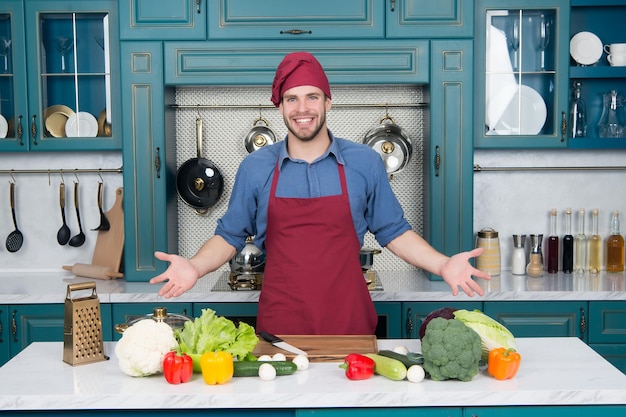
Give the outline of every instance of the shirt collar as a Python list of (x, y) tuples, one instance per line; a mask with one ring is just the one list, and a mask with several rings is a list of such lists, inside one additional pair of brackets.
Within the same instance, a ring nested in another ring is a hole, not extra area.
[[(330, 130), (327, 131), (331, 140), (331, 144), (325, 153), (314, 161), (313, 163), (324, 159), (332, 155), (333, 155), (337, 162), (342, 165), (346, 165), (340, 151), (339, 147), (338, 142)], [(287, 144), (288, 138), (287, 136), (281, 145), (279, 153), (279, 166), (282, 172), (282, 168), (286, 159), (296, 162), (297, 161), (289, 156), (287, 152)]]

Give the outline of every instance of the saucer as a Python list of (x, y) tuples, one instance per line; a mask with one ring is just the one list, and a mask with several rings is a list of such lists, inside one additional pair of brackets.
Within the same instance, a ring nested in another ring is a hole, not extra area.
[(96, 118), (88, 112), (77, 112), (68, 118), (65, 127), (67, 137), (96, 137), (98, 132), (98, 124)]
[(570, 45), (570, 54), (577, 63), (583, 65), (592, 65), (599, 61), (603, 53), (603, 44), (599, 37), (590, 32), (583, 31), (578, 33), (571, 38)]

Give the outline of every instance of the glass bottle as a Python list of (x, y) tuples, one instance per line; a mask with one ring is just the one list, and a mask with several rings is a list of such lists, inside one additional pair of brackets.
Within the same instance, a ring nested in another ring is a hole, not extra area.
[(579, 213), (579, 222), (578, 233), (575, 238), (575, 254), (574, 258), (575, 262), (575, 270), (578, 272), (583, 272), (588, 269), (587, 244), (587, 238), (584, 232), (584, 224), (585, 210), (580, 208)]
[(589, 239), (589, 271), (592, 273), (598, 273), (601, 271), (602, 259), (602, 240), (599, 234), (598, 229), (598, 217), (599, 211), (596, 207), (592, 211), (592, 233)]
[(572, 138), (581, 137), (586, 137), (587, 133), (586, 108), (585, 102), (581, 97), (581, 82), (575, 82), (573, 86), (573, 97), (570, 110), (570, 134)]
[(556, 226), (557, 210), (553, 208), (551, 211), (550, 222), (550, 234), (548, 237), (548, 250), (547, 269), (548, 273), (558, 273), (559, 249), (559, 239), (556, 230)]
[(517, 275), (525, 275), (526, 271), (525, 243), (526, 235), (513, 235), (514, 246), (512, 258), (512, 274)]
[(611, 226), (611, 233), (607, 240), (607, 272), (611, 273), (624, 271), (624, 239), (620, 233), (620, 227), (619, 214), (617, 210), (615, 210), (612, 215)]
[(573, 273), (573, 263), (574, 239), (571, 233), (571, 208), (567, 208), (565, 212), (565, 233), (562, 244), (563, 245), (562, 260), (562, 269), (564, 273)]
[(616, 89), (603, 94), (603, 108), (598, 125), (598, 133), (600, 138), (619, 138), (624, 136), (624, 130), (623, 99)]

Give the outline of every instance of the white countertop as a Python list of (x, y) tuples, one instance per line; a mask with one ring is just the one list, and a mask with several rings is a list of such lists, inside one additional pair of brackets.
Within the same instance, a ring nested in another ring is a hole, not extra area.
[[(522, 365), (514, 379), (503, 381), (496, 380), (483, 371), (469, 382), (424, 380), (420, 383), (390, 380), (378, 375), (363, 381), (349, 381), (336, 363), (312, 363), (309, 369), (290, 376), (281, 376), (272, 381), (262, 381), (256, 377), (235, 378), (225, 385), (207, 386), (199, 373), (186, 384), (169, 385), (162, 375), (134, 378), (121, 373), (114, 352), (114, 342), (105, 342), (105, 353), (111, 357), (108, 361), (72, 366), (62, 362), (63, 342), (38, 342), (32, 344), (0, 369), (0, 410), (109, 409), (284, 408), (472, 406), (626, 404), (626, 376), (577, 338), (518, 338), (518, 349), (522, 356)], [(419, 340), (378, 340), (379, 349), (389, 349), (399, 344), (405, 345), (412, 351), (420, 351)]]
[[(442, 281), (432, 281), (418, 271), (401, 271), (393, 272), (379, 271), (378, 275), (383, 287), (383, 291), (370, 291), (373, 301), (500, 301), (523, 300), (527, 301), (558, 300), (626, 300), (625, 273), (615, 274), (602, 273), (596, 276), (572, 274), (546, 274), (540, 278), (510, 275), (510, 271), (503, 271), (501, 276), (493, 277), (491, 281), (478, 281), (485, 290), (485, 295), (470, 297), (461, 292), (458, 296), (452, 296), (450, 288)], [(113, 280), (101, 280), (77, 277), (67, 271), (53, 272), (30, 272), (18, 271), (12, 272), (0, 271), (0, 304), (62, 303), (65, 299), (68, 284), (89, 281), (96, 281), (98, 297), (101, 303), (131, 302), (258, 302), (259, 291), (213, 291), (214, 284), (228, 272), (218, 272), (210, 274), (199, 281), (194, 288), (178, 298), (166, 299), (157, 295), (160, 285), (153, 285), (143, 282), (128, 282), (123, 279)]]

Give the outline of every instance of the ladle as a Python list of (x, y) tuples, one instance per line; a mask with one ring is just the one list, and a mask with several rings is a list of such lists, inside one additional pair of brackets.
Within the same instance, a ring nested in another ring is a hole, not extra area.
[(69, 242), (69, 246), (78, 247), (84, 244), (86, 238), (84, 233), (82, 227), (79, 208), (78, 183), (78, 182), (75, 182), (74, 187), (74, 196), (75, 206), (77, 218), (79, 229), (79, 233), (71, 238)]
[(57, 240), (60, 245), (64, 245), (68, 243), (71, 233), (69, 228), (66, 222), (65, 209), (65, 184), (63, 181), (60, 185), (59, 198), (62, 220), (63, 223), (57, 234)]
[(10, 204), (12, 213), (12, 217), (15, 229), (15, 230), (8, 235), (6, 242), (6, 247), (9, 252), (17, 252), (21, 247), (23, 243), (23, 234), (18, 228), (16, 220), (15, 207), (15, 200), (14, 195), (15, 183), (11, 181), (10, 186)]
[(96, 230), (108, 231), (110, 228), (110, 223), (107, 218), (104, 212), (102, 207), (103, 203), (103, 182), (99, 182), (98, 189), (98, 195), (97, 200), (99, 210), (100, 218), (100, 223), (98, 227), (92, 230), (98, 231)]

